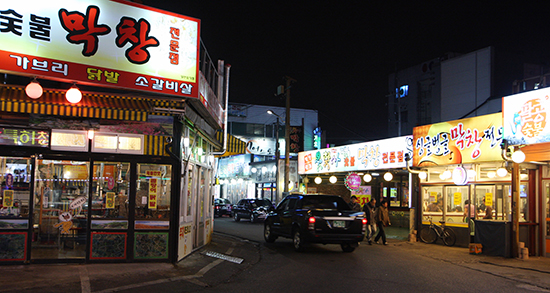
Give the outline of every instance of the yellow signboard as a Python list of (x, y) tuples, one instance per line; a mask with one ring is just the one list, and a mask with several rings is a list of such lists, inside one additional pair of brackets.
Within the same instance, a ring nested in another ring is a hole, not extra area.
[(425, 166), (444, 165), (490, 161), (502, 161), (500, 145), (503, 136), (502, 125), (502, 113), (493, 114), (417, 127), (413, 128), (413, 166)]
[(2, 203), (3, 207), (13, 207), (13, 197), (14, 191), (12, 190), (4, 190), (3, 195), (3, 199)]
[(454, 195), (453, 202), (454, 205), (457, 206), (461, 205), (462, 194), (460, 192), (456, 192), (452, 195)]
[(106, 195), (106, 209), (114, 209), (115, 207), (115, 193), (113, 192), (107, 192)]
[(156, 178), (152, 178), (150, 179), (149, 180), (149, 191), (148, 208), (154, 210), (158, 209), (157, 208), (157, 199), (158, 183), (158, 179)]
[(485, 205), (488, 206), (492, 206), (493, 204), (493, 194), (491, 193), (486, 193), (485, 196)]

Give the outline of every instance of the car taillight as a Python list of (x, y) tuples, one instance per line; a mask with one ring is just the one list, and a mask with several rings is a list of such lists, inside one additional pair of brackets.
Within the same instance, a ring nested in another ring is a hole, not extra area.
[(309, 222), (308, 229), (310, 230), (314, 230), (315, 228), (315, 224), (316, 220), (315, 217), (309, 217), (308, 222)]
[(362, 219), (362, 224), (365, 225), (367, 224), (367, 219), (365, 218)]

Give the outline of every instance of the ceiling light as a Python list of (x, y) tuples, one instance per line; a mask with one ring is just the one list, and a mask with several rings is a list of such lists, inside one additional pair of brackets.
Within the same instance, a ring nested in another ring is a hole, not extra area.
[(427, 177), (427, 173), (425, 172), (420, 172), (418, 175), (418, 176), (421, 180), (425, 180)]
[(372, 176), (371, 175), (367, 173), (367, 175), (366, 173), (363, 177), (363, 180), (366, 182), (370, 182), (372, 180)]
[(386, 172), (383, 177), (384, 179), (385, 180), (389, 182), (390, 181), (393, 179), (393, 174), (389, 172)]
[(496, 176), (496, 172), (494, 171), (491, 171), (487, 172), (487, 177), (490, 178), (495, 178)]
[(504, 177), (508, 175), (508, 171), (503, 167), (501, 167), (497, 169), (496, 174), (500, 177)]

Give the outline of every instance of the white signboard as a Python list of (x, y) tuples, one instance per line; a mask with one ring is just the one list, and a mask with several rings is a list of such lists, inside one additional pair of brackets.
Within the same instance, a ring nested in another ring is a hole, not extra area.
[(408, 153), (412, 157), (413, 150), (412, 145), (412, 136), (404, 136), (393, 138), (338, 147), (302, 152), (298, 153), (298, 174), (314, 174), (332, 172), (344, 172), (366, 170), (401, 168), (406, 167), (405, 154)]
[[(276, 153), (276, 139), (272, 138), (258, 137), (254, 137), (238, 136), (236, 135), (234, 136), (246, 142), (247, 149), (247, 153), (255, 155), (261, 155), (274, 156)], [(279, 151), (281, 156), (284, 156), (285, 152), (285, 142), (284, 138), (279, 140)]]
[(536, 90), (509, 96), (503, 97), (503, 121), (504, 137), (510, 145), (530, 144), (546, 142), (550, 141), (550, 130), (547, 126), (548, 112), (550, 109), (550, 88), (543, 88), (545, 89)]

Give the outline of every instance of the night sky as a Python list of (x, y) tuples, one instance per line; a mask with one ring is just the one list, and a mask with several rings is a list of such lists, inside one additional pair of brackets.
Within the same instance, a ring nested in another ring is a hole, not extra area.
[(523, 55), (530, 62), (546, 62), (549, 58), (550, 1), (318, 1), (212, 1), (206, 0), (190, 1), (142, 0), (146, 5), (201, 19), (201, 38), (213, 60), (221, 59), (232, 65), (230, 81), (230, 102), (284, 106), (284, 100), (275, 96), (277, 86), (284, 84), (284, 75), (298, 80), (291, 89), (291, 107), (319, 110), (319, 124), (326, 131), (328, 143), (340, 144), (348, 140), (368, 141), (387, 137), (387, 118), (386, 97), (388, 93), (388, 74), (439, 57), (448, 52), (468, 53), (489, 46)]

